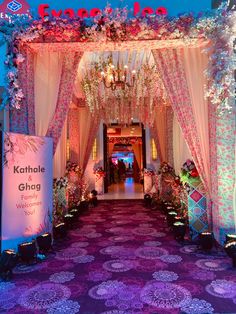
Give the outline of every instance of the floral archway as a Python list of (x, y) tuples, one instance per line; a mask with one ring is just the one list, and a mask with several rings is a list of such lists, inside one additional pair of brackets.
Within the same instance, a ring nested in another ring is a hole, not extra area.
[[(233, 209), (233, 194), (234, 178), (232, 174), (235, 162), (234, 139), (232, 132), (235, 128), (234, 113), (235, 108), (231, 100), (233, 93), (233, 84), (232, 65), (233, 47), (231, 37), (231, 30), (234, 16), (222, 7), (217, 11), (196, 16), (190, 15), (183, 15), (177, 18), (171, 18), (164, 16), (152, 16), (129, 18), (129, 12), (125, 9), (118, 9), (111, 11), (109, 7), (93, 19), (69, 19), (47, 19), (43, 20), (27, 19), (14, 19), (11, 23), (1, 22), (1, 34), (8, 43), (7, 57), (5, 62), (7, 70), (6, 81), (8, 88), (4, 98), (2, 106), (10, 109), (10, 125), (11, 131), (22, 133), (53, 136), (55, 152), (62, 134), (63, 128), (71, 101), (68, 95), (72, 95), (75, 73), (84, 51), (108, 50), (106, 51), (141, 49), (137, 47), (151, 49), (164, 85), (169, 95), (171, 103), (190, 148), (199, 172), (211, 199), (213, 203), (213, 220), (218, 236), (235, 228), (235, 213)], [(185, 47), (190, 49), (195, 47), (205, 50), (205, 54), (209, 56), (206, 77), (206, 92), (201, 85), (201, 91), (209, 103), (208, 121), (209, 133), (208, 170), (202, 154), (203, 148), (201, 144), (201, 130), (196, 122), (196, 117), (200, 114), (190, 105), (194, 96), (189, 89), (189, 83), (184, 65), (183, 55)], [(56, 96), (49, 93), (45, 84), (47, 98), (44, 103), (44, 110), (49, 110), (47, 121), (43, 127), (36, 117), (42, 116), (43, 109), (37, 105), (38, 94), (42, 92), (35, 85), (35, 62), (41, 63), (40, 55), (44, 53), (48, 54), (48, 63), (44, 64), (44, 68), (53, 69), (60, 79), (50, 83), (50, 88), (57, 91)], [(57, 61), (51, 64), (50, 55)], [(91, 133), (94, 130), (91, 117)], [(88, 146), (85, 151), (89, 152)]]

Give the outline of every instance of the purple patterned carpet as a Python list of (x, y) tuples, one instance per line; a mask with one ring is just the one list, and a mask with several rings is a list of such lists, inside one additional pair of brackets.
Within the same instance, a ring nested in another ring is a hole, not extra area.
[(231, 260), (220, 252), (207, 255), (197, 249), (195, 245), (187, 244), (183, 247), (175, 241), (167, 226), (163, 216), (158, 212), (153, 212), (143, 207), (141, 201), (112, 201), (104, 202), (81, 217), (79, 227), (71, 231), (68, 239), (64, 241), (46, 261), (33, 266), (17, 267), (14, 272), (13, 282), (0, 282), (0, 313), (42, 313), (57, 314), (64, 313), (71, 314), (75, 313), (90, 314), (175, 314), (179, 313), (196, 314), (219, 313), (236, 313), (236, 271), (231, 266)]

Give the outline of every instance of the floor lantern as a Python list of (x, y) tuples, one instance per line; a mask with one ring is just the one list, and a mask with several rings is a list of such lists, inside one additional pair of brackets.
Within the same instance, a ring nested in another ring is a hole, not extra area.
[(173, 225), (173, 230), (175, 238), (178, 241), (182, 241), (183, 243), (184, 239), (186, 232), (186, 225), (184, 223), (180, 222), (174, 222)]
[(36, 239), (37, 244), (39, 249), (39, 253), (43, 253), (44, 254), (52, 250), (52, 237), (51, 233), (45, 233), (45, 234), (38, 236)]
[(76, 208), (74, 208), (70, 210), (69, 213), (70, 214), (71, 214), (77, 219), (79, 216), (79, 210)]
[(28, 264), (36, 261), (36, 256), (37, 252), (36, 243), (35, 241), (29, 241), (31, 242), (26, 242), (21, 244), (18, 246), (18, 250), (19, 256), (21, 261)]
[(151, 195), (147, 194), (145, 194), (144, 197), (144, 203), (145, 207), (149, 208), (151, 205), (152, 200)]
[(177, 212), (173, 211), (171, 211), (167, 213), (167, 223), (169, 227), (172, 227), (174, 222), (175, 222), (175, 217), (178, 215)]
[(15, 251), (10, 249), (8, 250), (4, 250), (1, 255), (0, 258), (0, 277), (4, 280), (10, 280), (12, 277), (12, 271), (15, 266), (16, 266), (18, 259), (18, 257)]
[(236, 240), (232, 240), (228, 242), (227, 242), (224, 247), (225, 250), (228, 256), (231, 258), (233, 263), (233, 267), (236, 268)]
[(74, 225), (75, 221), (75, 216), (71, 214), (67, 214), (65, 215), (64, 216), (64, 222), (67, 229), (72, 229)]
[(89, 204), (86, 200), (82, 200), (81, 202), (80, 200), (79, 207), (79, 211), (83, 212), (82, 213), (88, 210), (89, 206)]
[(214, 244), (214, 236), (212, 232), (202, 232), (199, 236), (199, 242), (202, 249), (206, 251), (209, 251), (213, 248)]
[(184, 224), (186, 223), (186, 219), (184, 217), (180, 216), (176, 215), (178, 216), (175, 216), (174, 220), (175, 218), (175, 222), (180, 222)]
[(53, 235), (54, 239), (65, 238), (67, 235), (67, 231), (65, 223), (61, 223), (57, 224), (57, 225), (53, 227)]
[(226, 234), (226, 243), (232, 240), (235, 240), (236, 242), (236, 235), (234, 234)]
[(92, 190), (90, 194), (90, 198), (89, 203), (93, 206), (91, 207), (96, 207), (98, 204), (97, 194), (98, 194), (96, 190)]

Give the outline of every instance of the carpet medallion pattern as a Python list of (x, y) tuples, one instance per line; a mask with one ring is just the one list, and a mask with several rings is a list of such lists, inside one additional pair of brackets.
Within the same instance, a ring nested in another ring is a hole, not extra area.
[(52, 314), (162, 314), (236, 314), (236, 271), (231, 267), (231, 262), (222, 251), (214, 251), (209, 254), (202, 252), (196, 245), (189, 243), (182, 245), (176, 242), (168, 228), (163, 215), (143, 207), (142, 200), (133, 201), (104, 201), (80, 217), (77, 227), (69, 232), (68, 238), (61, 243), (55, 244), (55, 251), (47, 257), (46, 261), (33, 265), (26, 266), (22, 265), (15, 268), (13, 282), (0, 282), (0, 314), (6, 313), (41, 314), (45, 313)]

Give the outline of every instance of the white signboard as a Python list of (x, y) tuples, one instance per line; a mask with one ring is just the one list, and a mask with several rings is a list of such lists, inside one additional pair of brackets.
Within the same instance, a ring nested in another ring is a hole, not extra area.
[(2, 142), (3, 146), (2, 155), (2, 184), (1, 229), (1, 250), (8, 249), (13, 249), (17, 250), (18, 244), (23, 242), (28, 241), (45, 232), (51, 232), (52, 226), (53, 194), (53, 146), (52, 139), (43, 137), (30, 136), (22, 134), (6, 133), (2, 133)]

